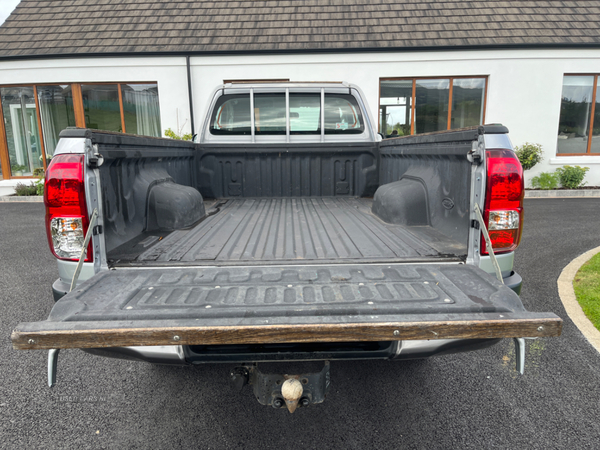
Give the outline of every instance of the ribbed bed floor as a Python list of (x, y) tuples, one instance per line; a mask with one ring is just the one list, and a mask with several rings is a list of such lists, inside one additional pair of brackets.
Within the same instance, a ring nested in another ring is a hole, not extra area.
[(226, 200), (215, 214), (208, 217), (192, 229), (175, 231), (138, 256), (137, 261), (178, 262), (227, 261), (357, 260), (391, 260), (424, 257), (438, 255), (438, 252), (401, 226), (386, 224), (370, 212), (372, 199), (338, 198), (296, 198), (242, 199)]

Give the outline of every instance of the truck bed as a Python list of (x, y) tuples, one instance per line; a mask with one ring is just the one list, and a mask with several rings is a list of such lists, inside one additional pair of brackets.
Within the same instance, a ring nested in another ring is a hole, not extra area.
[(409, 227), (385, 223), (371, 212), (372, 199), (344, 197), (320, 197), (316, 198), (258, 198), (226, 199), (205, 203), (208, 214), (200, 223), (188, 229), (174, 231), (167, 235), (155, 234), (145, 235), (116, 249), (108, 257), (117, 263), (168, 264), (198, 264), (220, 262), (229, 263), (254, 261), (265, 263), (320, 261), (324, 262), (341, 260), (348, 262), (420, 261), (443, 257), (454, 258), (467, 252), (465, 247), (426, 226)]

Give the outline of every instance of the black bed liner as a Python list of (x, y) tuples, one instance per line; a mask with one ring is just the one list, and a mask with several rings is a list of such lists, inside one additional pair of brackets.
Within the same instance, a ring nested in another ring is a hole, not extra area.
[(156, 234), (114, 251), (109, 256), (112, 260), (170, 264), (177, 263), (256, 262), (361, 261), (417, 261), (443, 257), (466, 255), (466, 248), (438, 233), (430, 227), (406, 227), (385, 223), (371, 213), (372, 199), (340, 197), (282, 198), (234, 199), (217, 201), (217, 211), (193, 228), (175, 231), (163, 237)]
[(191, 268), (126, 268), (101, 272), (58, 301), (47, 321), (19, 324), (12, 336), (14, 346), (21, 349), (64, 348), (88, 348), (145, 345), (192, 345), (309, 342), (337, 342), (456, 338), (484, 338), (553, 336), (560, 334), (561, 320), (553, 314), (525, 312), (517, 295), (493, 277), (475, 266), (457, 264), (349, 264), (298, 266), (201, 267)]

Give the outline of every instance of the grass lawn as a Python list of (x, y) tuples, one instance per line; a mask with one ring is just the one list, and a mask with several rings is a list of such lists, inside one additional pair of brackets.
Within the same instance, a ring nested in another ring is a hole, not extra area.
[(582, 266), (575, 277), (573, 284), (577, 299), (586, 315), (598, 330), (600, 330), (600, 254), (596, 254), (592, 259)]

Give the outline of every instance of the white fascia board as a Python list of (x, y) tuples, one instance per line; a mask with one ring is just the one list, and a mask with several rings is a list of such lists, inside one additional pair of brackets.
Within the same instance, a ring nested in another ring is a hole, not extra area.
[[(191, 65), (204, 66), (228, 66), (244, 64), (261, 65), (306, 64), (342, 64), (350, 62), (357, 64), (363, 63), (408, 62), (450, 62), (469, 61), (528, 60), (547, 59), (566, 60), (571, 59), (579, 61), (585, 59), (598, 60), (600, 49), (508, 49), (506, 50), (472, 50), (450, 51), (365, 52), (351, 53), (285, 54), (265, 54), (235, 55), (197, 56), (191, 55), (190, 61)], [(470, 75), (476, 68), (471, 67)]]
[(48, 69), (97, 68), (116, 67), (124, 67), (185, 66), (186, 62), (185, 57), (181, 56), (135, 57), (127, 56), (117, 56), (113, 57), (103, 57), (61, 58), (9, 60), (4, 61), (0, 60), (0, 70), (25, 70)]

